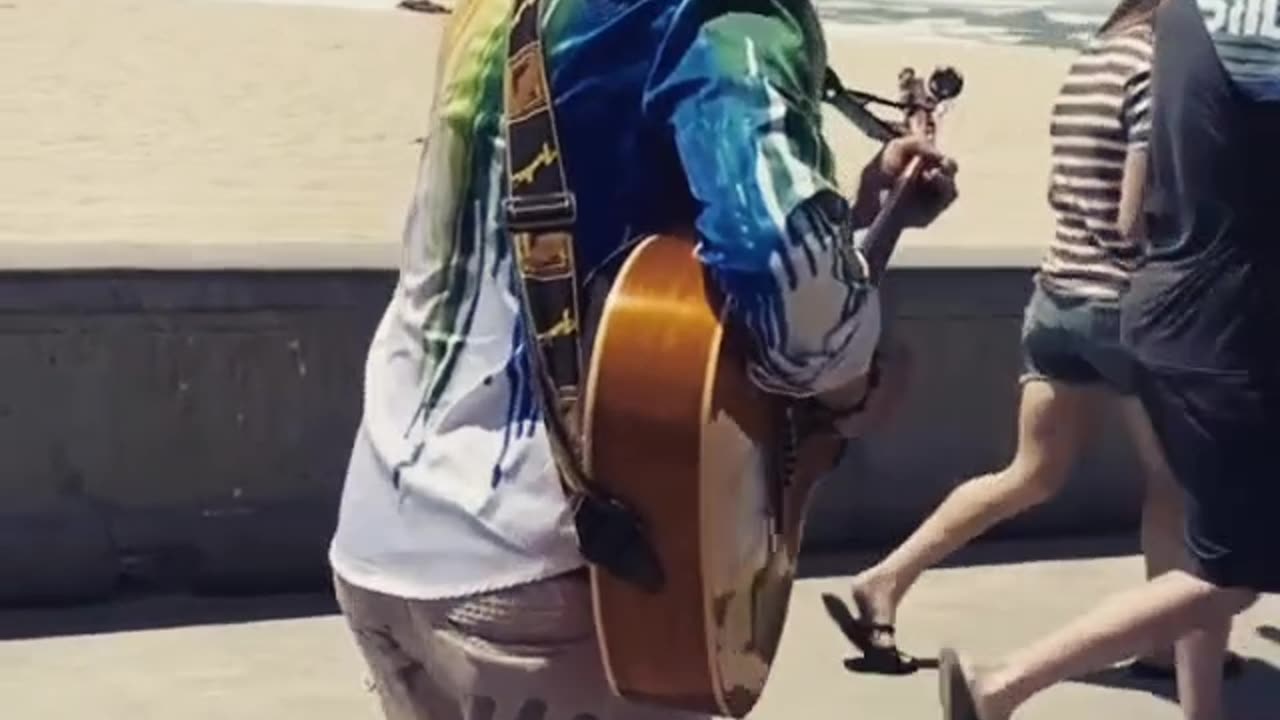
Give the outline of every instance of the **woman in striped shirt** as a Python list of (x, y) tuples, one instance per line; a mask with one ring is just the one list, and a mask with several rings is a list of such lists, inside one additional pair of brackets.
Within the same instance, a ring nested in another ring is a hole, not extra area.
[[(857, 640), (869, 663), (887, 672), (901, 671), (903, 661), (893, 642), (895, 613), (905, 593), (925, 570), (995, 524), (1051, 498), (1062, 487), (1104, 404), (1120, 396), (1124, 419), (1133, 437), (1147, 484), (1141, 537), (1149, 577), (1185, 563), (1181, 541), (1182, 499), (1143, 408), (1132, 394), (1134, 360), (1120, 345), (1118, 301), (1142, 255), (1140, 213), (1142, 189), (1145, 178), (1153, 14), (1159, 0), (1123, 0), (1072, 64), (1051, 114), (1052, 168), (1047, 199), (1056, 217), (1056, 231), (1040, 269), (1025, 314), (1022, 339), (1024, 361), (1017, 454), (1006, 468), (962, 483), (901, 547), (853, 580), (852, 597), (859, 615)], [(1171, 677), (1171, 649), (1133, 664), (1135, 673)]]

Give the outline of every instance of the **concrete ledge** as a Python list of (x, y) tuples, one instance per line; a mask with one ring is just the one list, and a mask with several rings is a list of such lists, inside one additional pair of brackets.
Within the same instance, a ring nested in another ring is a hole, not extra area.
[[(288, 272), (370, 270), (393, 271), (399, 264), (401, 248), (400, 242), (342, 242), (299, 239), (267, 242), (158, 243), (48, 242), (0, 242), (0, 267), (19, 272), (138, 271), (219, 272), (227, 271)], [(1045, 248), (1043, 244), (958, 240), (954, 232), (946, 242), (931, 240), (919, 232), (909, 231), (896, 251), (892, 267), (900, 269), (931, 268), (1032, 268), (1038, 266)]]
[(181, 590), (214, 595), (307, 591), (324, 591), (330, 588), (327, 549), (337, 511), (337, 493), (329, 480), (318, 488), (299, 488), (277, 500), (203, 500), (194, 497), (190, 502), (116, 509), (111, 516), (111, 527), (116, 539), (122, 575), (130, 587)]
[(299, 241), (182, 243), (62, 242), (57, 243), (40, 241), (0, 243), (0, 267), (19, 272), (134, 271), (181, 271), (212, 272), (246, 270), (270, 272), (372, 270), (388, 271), (398, 266), (400, 243)]
[[(365, 349), (394, 281), (389, 273), (251, 273), (61, 272), (0, 275), (0, 508), (0, 578), (28, 578), (32, 537), (65, 533), (71, 549), (41, 554), (39, 578), (11, 585), (0, 599), (14, 602), (64, 589), (73, 594), (83, 582), (99, 589), (106, 575), (164, 585), (179, 582), (208, 589), (305, 583), (324, 576), (324, 551), (359, 409)], [(69, 515), (63, 507), (93, 508)]]
[[(306, 587), (326, 581), (325, 551), (359, 409), (365, 348), (396, 279), (390, 270), (198, 271), (81, 271), (0, 273), (0, 507), (0, 578), (10, 579), (0, 601), (61, 594), (71, 597), (108, 591), (116, 578), (220, 592)], [(884, 544), (906, 534), (961, 478), (1001, 467), (1013, 451), (1021, 313), (1031, 287), (1026, 267), (944, 266), (944, 257), (918, 245), (912, 265), (899, 265), (890, 275), (886, 291), (893, 330), (907, 339), (920, 358), (920, 373), (898, 420), (855, 446), (823, 488), (809, 524), (809, 546), (830, 551)], [(1100, 444), (1084, 457), (1062, 497), (1000, 528), (997, 534), (1038, 536), (1132, 530), (1139, 494), (1125, 437), (1104, 417)], [(33, 561), (32, 544), (50, 547)]]
[(112, 542), (107, 514), (87, 502), (65, 501), (50, 503), (36, 512), (0, 512), (0, 605), (15, 603), (92, 601), (108, 597), (117, 583), (119, 572), (118, 559)]

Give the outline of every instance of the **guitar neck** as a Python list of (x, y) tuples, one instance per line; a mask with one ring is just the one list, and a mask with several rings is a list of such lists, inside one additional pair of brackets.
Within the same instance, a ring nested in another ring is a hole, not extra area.
[[(898, 75), (900, 98), (899, 102), (886, 101), (868, 93), (845, 89), (835, 72), (828, 69), (824, 89), (824, 99), (831, 103), (871, 138), (886, 142), (905, 133), (933, 140), (936, 132), (936, 116), (941, 107), (958, 96), (964, 85), (963, 77), (951, 66), (936, 68), (927, 79), (917, 76), (913, 68), (904, 68)], [(916, 155), (896, 179), (863, 237), (861, 249), (868, 267), (869, 281), (878, 285), (907, 223), (906, 205), (911, 193), (916, 192), (926, 163)], [(883, 122), (864, 107), (872, 100), (895, 105), (905, 111), (904, 122), (900, 125)], [(860, 187), (859, 202), (863, 198)]]
[(905, 203), (910, 193), (914, 192), (924, 168), (922, 159), (917, 156), (912, 159), (902, 174), (898, 177), (888, 195), (881, 204), (881, 208), (868, 228), (862, 243), (862, 250), (869, 269), (870, 281), (877, 286), (886, 269), (905, 227)]

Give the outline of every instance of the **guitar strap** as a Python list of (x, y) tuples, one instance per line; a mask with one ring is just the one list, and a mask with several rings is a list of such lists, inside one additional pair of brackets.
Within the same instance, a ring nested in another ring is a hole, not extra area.
[(513, 0), (504, 83), (508, 193), (504, 205), (505, 223), (519, 277), (527, 353), (550, 444), (573, 515), (580, 550), (587, 561), (643, 588), (657, 590), (663, 582), (663, 570), (636, 514), (592, 484), (585, 470), (581, 417), (583, 364), (580, 291), (575, 252), (576, 200), (567, 183), (553, 112), (541, 35), (541, 0)]

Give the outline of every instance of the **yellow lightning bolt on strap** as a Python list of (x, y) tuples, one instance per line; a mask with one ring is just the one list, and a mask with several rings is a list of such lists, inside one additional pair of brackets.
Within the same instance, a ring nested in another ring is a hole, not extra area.
[(539, 340), (544, 342), (552, 339), (572, 333), (577, 328), (567, 308), (562, 313), (560, 320), (554, 325), (546, 331), (539, 334)]
[(557, 158), (557, 153), (553, 151), (548, 143), (544, 143), (540, 152), (530, 162), (526, 167), (516, 172), (512, 173), (512, 182), (515, 184), (527, 184), (532, 182), (535, 174), (538, 169), (545, 166), (549, 166)]

